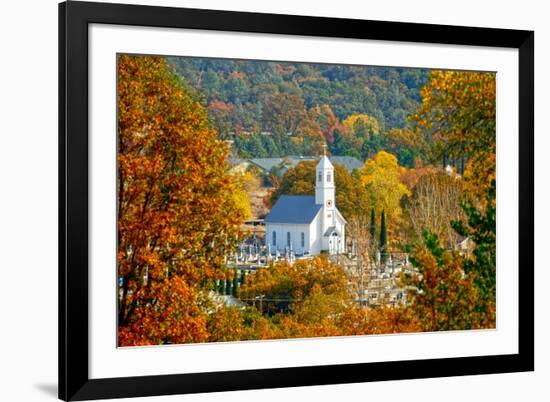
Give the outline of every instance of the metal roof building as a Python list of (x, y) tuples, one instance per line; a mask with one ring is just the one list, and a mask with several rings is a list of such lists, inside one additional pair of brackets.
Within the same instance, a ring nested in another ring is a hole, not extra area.
[(315, 196), (287, 195), (281, 195), (272, 209), (263, 222), (270, 223), (305, 224), (311, 223), (323, 206), (315, 203)]

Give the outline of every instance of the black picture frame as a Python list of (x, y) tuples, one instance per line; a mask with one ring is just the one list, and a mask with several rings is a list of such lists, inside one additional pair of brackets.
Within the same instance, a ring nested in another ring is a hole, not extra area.
[[(70, 1), (59, 5), (59, 398), (65, 400), (81, 400), (282, 387), (513, 372), (534, 371), (534, 32), (529, 31), (313, 17), (130, 5)], [(188, 28), (206, 30), (314, 36), (513, 48), (519, 50), (519, 258), (518, 262), (519, 290), (519, 342), (517, 354), (334, 365), (221, 372), (96, 379), (89, 379), (88, 268), (89, 254), (88, 217), (88, 25), (93, 23), (153, 27)]]

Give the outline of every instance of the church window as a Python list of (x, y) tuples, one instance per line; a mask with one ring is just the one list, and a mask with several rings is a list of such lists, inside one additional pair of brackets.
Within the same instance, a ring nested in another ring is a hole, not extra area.
[(276, 246), (276, 233), (274, 230), (272, 233), (272, 240), (273, 246)]
[(302, 248), (305, 247), (305, 233), (303, 232), (301, 232), (301, 246)]
[(291, 245), (291, 233), (289, 232), (287, 232), (287, 246), (290, 247)]
[(322, 180), (322, 172), (319, 172), (318, 175), (318, 181), (321, 182)]
[(327, 172), (327, 182), (331, 182), (331, 173), (329, 172)]

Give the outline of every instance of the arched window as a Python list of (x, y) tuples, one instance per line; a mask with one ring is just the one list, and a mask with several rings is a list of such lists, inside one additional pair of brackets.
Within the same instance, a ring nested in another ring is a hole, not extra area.
[(289, 232), (287, 232), (287, 246), (290, 247), (291, 245), (291, 233)]
[(318, 175), (318, 182), (321, 182), (322, 180), (322, 172), (319, 172)]
[(305, 246), (305, 233), (303, 232), (301, 232), (301, 247), (304, 248)]
[(276, 246), (276, 233), (274, 230), (272, 233), (272, 242), (273, 246)]
[(331, 173), (329, 172), (327, 172), (327, 182), (331, 182)]

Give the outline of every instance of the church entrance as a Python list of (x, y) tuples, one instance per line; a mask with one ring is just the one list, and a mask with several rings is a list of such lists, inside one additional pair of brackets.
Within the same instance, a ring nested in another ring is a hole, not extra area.
[(339, 249), (340, 241), (340, 239), (337, 232), (335, 231), (334, 231), (330, 234), (329, 239), (329, 254), (337, 254)]

